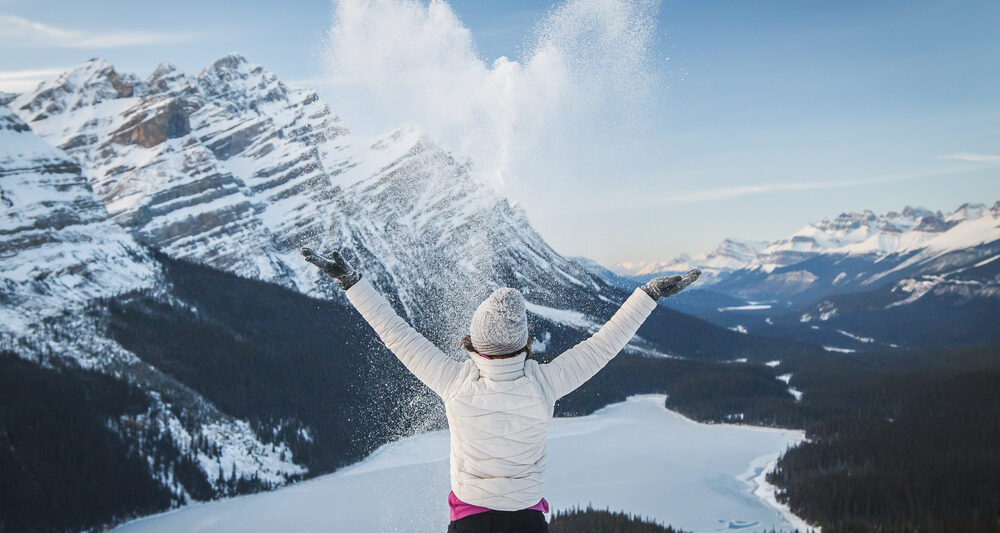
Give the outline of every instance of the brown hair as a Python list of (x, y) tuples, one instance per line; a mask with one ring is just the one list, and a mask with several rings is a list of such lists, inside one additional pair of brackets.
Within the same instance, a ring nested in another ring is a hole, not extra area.
[[(531, 349), (532, 339), (529, 337), (528, 341), (525, 347), (507, 354), (495, 355), (487, 355), (491, 359), (502, 359), (514, 357), (523, 352), (527, 352), (526, 359), (531, 356)], [(466, 335), (461, 339), (460, 344), (466, 350), (471, 352), (480, 353), (474, 346), (471, 339), (471, 335)]]

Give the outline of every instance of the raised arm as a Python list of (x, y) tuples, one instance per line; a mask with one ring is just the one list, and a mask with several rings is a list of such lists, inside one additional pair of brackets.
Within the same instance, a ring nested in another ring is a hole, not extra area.
[(372, 327), (384, 343), (409, 371), (439, 396), (444, 397), (461, 372), (463, 365), (449, 357), (399, 317), (388, 302), (366, 280), (362, 279), (336, 251), (326, 257), (317, 254), (309, 248), (302, 248), (301, 252), (306, 260), (318, 267), (337, 281), (345, 290), (349, 300)]
[(573, 391), (592, 377), (621, 351), (655, 307), (657, 299), (675, 294), (695, 281), (700, 274), (700, 270), (692, 270), (681, 276), (672, 276), (653, 279), (643, 287), (637, 288), (610, 320), (595, 334), (558, 356), (552, 362), (538, 366), (555, 400)]

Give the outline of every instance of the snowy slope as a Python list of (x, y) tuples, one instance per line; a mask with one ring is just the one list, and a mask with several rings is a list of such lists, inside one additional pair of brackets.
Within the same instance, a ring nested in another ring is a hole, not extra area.
[(66, 309), (77, 309), (92, 299), (154, 285), (158, 269), (147, 253), (123, 230), (110, 219), (104, 207), (95, 197), (80, 169), (70, 157), (39, 139), (23, 121), (4, 107), (0, 107), (0, 205), (0, 301), (0, 328), (10, 334), (25, 332), (44, 318)]
[[(517, 286), (533, 304), (561, 311), (584, 313), (587, 324), (602, 324), (627, 296), (632, 287), (607, 282), (579, 263), (557, 254), (533, 228), (523, 210), (474, 178), (468, 162), (460, 161), (411, 124), (372, 140), (353, 135), (311, 89), (291, 89), (267, 70), (231, 53), (192, 77), (163, 64), (145, 80), (117, 72), (110, 64), (95, 58), (18, 97), (8, 105), (44, 140), (71, 153), (114, 219), (144, 245), (244, 277), (273, 282), (311, 296), (341, 300), (341, 293), (326, 277), (301, 259), (297, 249), (305, 244), (319, 249), (342, 248), (356, 267), (423, 333), (461, 358), (458, 342), (477, 303), (498, 286)], [(633, 353), (731, 359), (733, 352), (770, 350), (753, 339), (736, 339), (726, 330), (695, 321), (681, 328), (682, 317), (654, 313), (658, 342), (636, 336), (626, 349)], [(534, 316), (535, 338), (554, 338), (553, 346), (566, 346), (566, 339), (596, 329)], [(754, 246), (730, 242), (705, 259), (722, 269)], [(690, 337), (724, 339), (712, 350), (692, 348)]]
[[(702, 532), (744, 528), (754, 531), (803, 527), (802, 522), (774, 504), (762, 474), (785, 448), (803, 439), (802, 432), (752, 427), (695, 423), (663, 407), (664, 396), (637, 396), (586, 417), (554, 420), (548, 440), (550, 462), (545, 496), (555, 510), (591, 504), (595, 507), (634, 512), (691, 531)], [(336, 473), (270, 493), (187, 507), (181, 510), (134, 521), (115, 530), (124, 532), (207, 531), (442, 531), (447, 528), (448, 458), (448, 431), (437, 431), (403, 439), (378, 449), (370, 458)]]
[[(138, 452), (152, 456), (154, 445), (170, 446), (191, 459), (212, 484), (219, 469), (278, 485), (305, 472), (284, 446), (264, 445), (247, 422), (229, 417), (172, 378), (143, 363), (135, 355), (103, 336), (99, 321), (88, 306), (98, 299), (132, 291), (157, 288), (162, 282), (159, 263), (121, 227), (113, 221), (72, 158), (38, 138), (23, 121), (5, 107), (0, 107), (0, 251), (0, 336), (4, 348), (48, 366), (70, 365), (99, 370), (151, 391), (152, 404), (148, 411), (107, 423), (130, 441)], [(186, 491), (172, 473), (176, 464), (152, 468), (150, 474), (173, 492), (179, 502), (187, 501)], [(194, 445), (195, 439), (220, 453), (209, 455)], [(152, 443), (153, 437), (162, 438), (162, 443)]]

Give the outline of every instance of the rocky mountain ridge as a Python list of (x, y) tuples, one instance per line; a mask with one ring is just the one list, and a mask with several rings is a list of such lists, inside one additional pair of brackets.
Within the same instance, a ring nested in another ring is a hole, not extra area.
[[(355, 138), (312, 90), (288, 88), (271, 73), (233, 53), (217, 61), (195, 76), (186, 76), (170, 65), (161, 65), (145, 80), (118, 72), (107, 62), (93, 59), (9, 103), (40, 137), (75, 157), (114, 220), (130, 231), (138, 242), (161, 249), (172, 256), (195, 261), (243, 276), (275, 282), (307, 294), (338, 297), (324, 278), (297, 256), (299, 245), (345, 248), (356, 265), (414, 321), (423, 322), (431, 332), (461, 331), (474, 302), (499, 283), (518, 285), (536, 304), (565, 308), (571, 304), (595, 314), (606, 312), (622, 295), (575, 263), (556, 254), (530, 226), (524, 212), (472, 177), (467, 164), (456, 160), (412, 125), (376, 139)], [(563, 296), (571, 287), (577, 295), (570, 303)], [(442, 303), (431, 310), (429, 302)]]

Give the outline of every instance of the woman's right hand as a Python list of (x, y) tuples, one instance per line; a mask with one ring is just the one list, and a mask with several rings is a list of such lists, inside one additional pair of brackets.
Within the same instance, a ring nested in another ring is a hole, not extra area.
[(343, 258), (339, 252), (335, 250), (330, 253), (329, 257), (317, 254), (315, 251), (307, 247), (302, 247), (300, 251), (305, 260), (321, 269), (326, 274), (333, 278), (346, 290), (359, 281), (361, 276), (355, 272), (347, 261)]
[(698, 279), (701, 273), (699, 269), (693, 269), (680, 276), (669, 276), (652, 279), (647, 284), (642, 287), (642, 290), (655, 300), (662, 297), (668, 297), (679, 292)]

